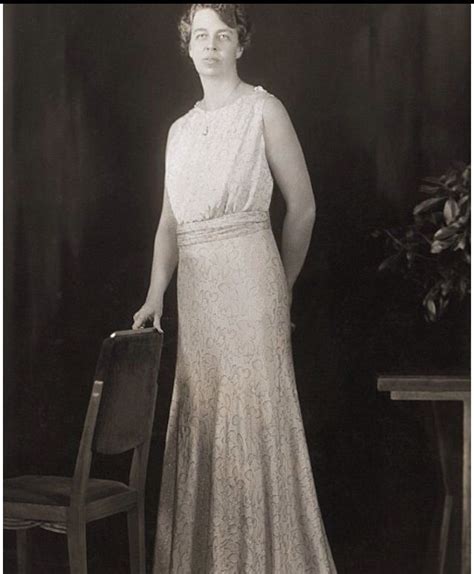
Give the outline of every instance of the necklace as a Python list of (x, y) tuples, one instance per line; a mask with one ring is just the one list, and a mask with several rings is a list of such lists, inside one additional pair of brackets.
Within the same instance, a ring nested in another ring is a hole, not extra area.
[[(227, 104), (231, 97), (236, 91), (242, 82), (240, 79), (234, 88), (233, 88), (227, 96), (224, 101), (219, 108), (215, 108), (217, 109), (215, 110), (223, 108)], [(209, 123), (206, 114), (204, 114), (205, 121), (205, 125), (203, 130), (202, 133), (203, 136), (207, 136), (209, 132)], [(209, 111), (215, 111), (213, 110), (203, 110), (204, 112)]]

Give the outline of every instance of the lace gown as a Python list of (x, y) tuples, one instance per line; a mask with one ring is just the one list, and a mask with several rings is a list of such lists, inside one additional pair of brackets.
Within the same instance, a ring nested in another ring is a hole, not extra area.
[(167, 432), (154, 557), (154, 574), (298, 574), (303, 573), (336, 574), (318, 504), (295, 382), (290, 333), (289, 294), (280, 255), (270, 226), (269, 207), (274, 184), (265, 155), (262, 118), (263, 104), (270, 95), (261, 86), (224, 107), (208, 112), (196, 106), (178, 120), (173, 139), (169, 142), (166, 163), (166, 187), (178, 225), (178, 342), (176, 371)]

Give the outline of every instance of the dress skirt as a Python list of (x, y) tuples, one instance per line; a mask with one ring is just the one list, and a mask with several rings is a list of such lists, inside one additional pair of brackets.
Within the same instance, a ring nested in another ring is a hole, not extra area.
[(177, 231), (179, 251), (178, 276), (178, 342), (176, 371), (168, 424), (159, 502), (153, 574), (263, 574), (336, 573), (318, 504), (295, 382), (292, 354), (288, 287), (267, 211), (250, 211), (230, 214), (207, 220), (179, 224)]

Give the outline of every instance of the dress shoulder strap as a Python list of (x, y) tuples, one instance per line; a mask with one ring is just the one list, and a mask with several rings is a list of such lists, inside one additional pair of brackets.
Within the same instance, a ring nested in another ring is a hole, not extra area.
[(262, 94), (267, 94), (265, 95), (269, 96), (273, 97), (273, 95), (260, 85), (258, 85), (254, 87), (254, 92)]
[(257, 111), (257, 115), (261, 121), (263, 118), (263, 110), (265, 103), (269, 98), (273, 98), (274, 96), (264, 88), (259, 85), (254, 87), (254, 92), (259, 95), (256, 105)]

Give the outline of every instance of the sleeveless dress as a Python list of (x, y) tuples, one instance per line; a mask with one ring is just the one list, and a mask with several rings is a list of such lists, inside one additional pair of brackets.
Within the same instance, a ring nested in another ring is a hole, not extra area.
[(270, 224), (269, 213), (273, 182), (265, 153), (262, 116), (264, 103), (271, 95), (259, 86), (220, 109), (205, 111), (197, 105), (179, 120), (167, 150), (165, 183), (177, 226), (179, 258), (177, 284), (178, 308), (178, 341), (176, 370), (166, 439), (154, 555), (154, 574), (336, 574), (318, 503), (297, 393), (292, 355), (288, 288), (280, 256)]

